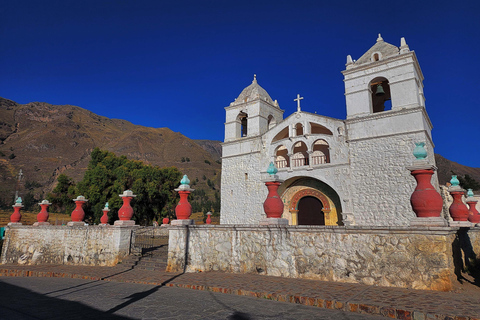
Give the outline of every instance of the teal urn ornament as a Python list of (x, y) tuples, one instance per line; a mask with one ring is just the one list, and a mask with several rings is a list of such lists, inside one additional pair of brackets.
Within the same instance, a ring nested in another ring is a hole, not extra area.
[(415, 142), (416, 147), (414, 148), (413, 153), (417, 160), (421, 160), (426, 159), (427, 155), (427, 152), (424, 147), (425, 146), (425, 142)]
[(275, 166), (273, 162), (270, 162), (269, 167), (267, 169), (267, 173), (270, 175), (275, 175), (278, 171), (278, 170)]
[(468, 189), (467, 193), (467, 197), (474, 197), (473, 189)]
[(457, 175), (452, 175), (452, 177), (450, 181), (452, 187), (459, 186), (460, 183), (457, 177)]

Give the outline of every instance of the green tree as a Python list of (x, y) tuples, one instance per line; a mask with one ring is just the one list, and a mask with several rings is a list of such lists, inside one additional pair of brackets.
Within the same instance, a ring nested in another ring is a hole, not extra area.
[(479, 183), (473, 178), (469, 175), (467, 174), (463, 177), (459, 176), (458, 179), (460, 182), (460, 186), (465, 189), (480, 190), (480, 183)]
[(87, 221), (98, 223), (102, 214), (101, 210), (108, 201), (110, 209), (110, 222), (118, 219), (118, 212), (124, 201), (118, 196), (125, 190), (130, 189), (137, 196), (131, 203), (134, 210), (134, 220), (140, 224), (149, 224), (154, 220), (167, 216), (178, 199), (178, 195), (174, 190), (178, 185), (182, 175), (177, 168), (162, 168), (144, 164), (140, 161), (129, 160), (124, 156), (118, 157), (113, 153), (95, 148), (91, 155), (91, 159), (84, 177), (82, 181), (78, 183), (78, 193), (83, 195), (89, 200), (84, 209)]
[(75, 205), (73, 201), (76, 191), (74, 182), (71, 178), (64, 174), (60, 174), (57, 179), (58, 183), (51, 193), (47, 194), (47, 198), (52, 204), (52, 211), (67, 213), (73, 211)]

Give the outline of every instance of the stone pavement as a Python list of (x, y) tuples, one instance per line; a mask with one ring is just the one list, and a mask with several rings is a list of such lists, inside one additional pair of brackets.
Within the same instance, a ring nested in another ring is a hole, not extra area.
[(251, 274), (234, 274), (219, 272), (189, 273), (169, 273), (161, 271), (152, 271), (135, 269), (128, 265), (120, 264), (114, 267), (96, 267), (53, 265), (27, 266), (13, 265), (0, 265), (0, 276), (21, 277), (57, 277), (147, 284), (159, 286), (183, 288), (254, 297), (313, 306), (322, 308), (382, 316), (399, 319), (480, 319), (480, 288), (476, 287), (468, 290), (453, 292), (442, 292), (368, 286), (367, 285), (285, 278)]
[(338, 310), (332, 310), (282, 302), (272, 301), (250, 297), (217, 293), (212, 292), (132, 283), (125, 283), (109, 281), (61, 278), (1, 277), (0, 282), (0, 319), (25, 320), (82, 319), (112, 319), (116, 320), (131, 319), (187, 319), (191, 320), (202, 319), (212, 320), (217, 319), (247, 320), (272, 319), (286, 320), (311, 319), (376, 320), (385, 319), (379, 316), (365, 314), (361, 315)]

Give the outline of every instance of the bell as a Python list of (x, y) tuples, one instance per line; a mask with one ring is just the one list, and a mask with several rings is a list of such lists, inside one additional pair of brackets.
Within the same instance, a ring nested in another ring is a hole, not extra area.
[(381, 96), (385, 95), (385, 93), (381, 84), (378, 84), (377, 87), (375, 95), (377, 96)]

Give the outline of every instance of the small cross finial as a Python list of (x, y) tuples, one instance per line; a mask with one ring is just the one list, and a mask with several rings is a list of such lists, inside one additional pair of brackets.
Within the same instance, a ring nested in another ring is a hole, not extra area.
[(301, 98), (299, 94), (297, 94), (297, 98), (293, 100), (297, 102), (297, 112), (300, 112), (301, 111), (300, 104), (300, 100), (304, 99), (302, 96)]

